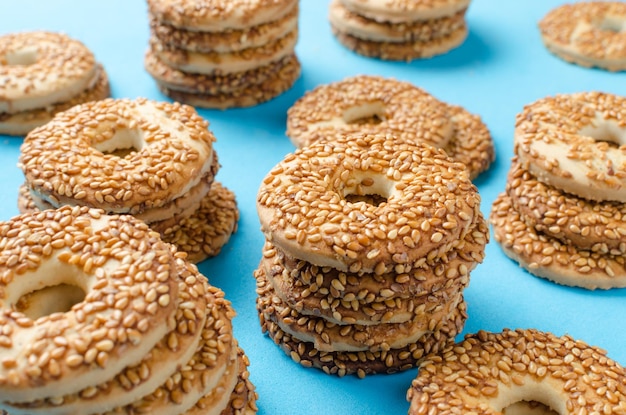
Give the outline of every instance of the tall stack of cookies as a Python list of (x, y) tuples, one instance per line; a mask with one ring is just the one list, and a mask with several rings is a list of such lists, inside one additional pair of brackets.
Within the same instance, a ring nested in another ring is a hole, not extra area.
[(28, 253), (30, 260), (1, 264), (4, 275), (20, 274), (22, 278), (2, 281), (2, 290), (17, 295), (19, 302), (4, 294), (0, 300), (0, 323), (5, 330), (3, 345), (3, 360), (13, 362), (0, 368), (0, 408), (14, 415), (117, 414), (252, 414), (257, 412), (255, 388), (249, 380), (248, 360), (233, 334), (232, 319), (235, 313), (222, 291), (208, 283), (206, 277), (144, 223), (128, 215), (106, 215), (100, 210), (65, 206), (60, 209), (21, 215), (1, 224), (2, 257)]
[(31, 130), (49, 121), (55, 114), (78, 104), (108, 97), (110, 93), (108, 77), (102, 65), (96, 61), (93, 53), (81, 42), (61, 33), (36, 31), (8, 34), (0, 37), (0, 122), (0, 134), (15, 135), (25, 135)]
[(298, 34), (298, 0), (247, 1), (241, 0), (208, 0), (191, 2), (184, 0), (148, 0), (151, 31), (150, 47), (145, 57), (145, 68), (156, 81), (159, 88), (164, 94), (177, 101), (200, 107), (221, 108), (252, 106), (269, 100), (288, 90), (300, 76), (300, 65), (295, 53)]
[(468, 32), (465, 16), (470, 0), (397, 1), (389, 2), (370, 0), (333, 0), (330, 5), (329, 18), (333, 33), (341, 44), (361, 55), (388, 60), (399, 60), (410, 61), (414, 59), (425, 58), (443, 54), (461, 45), (466, 39)]
[(326, 373), (342, 376), (353, 373), (361, 377), (371, 373), (390, 373), (414, 367), (426, 353), (437, 351), (449, 344), (462, 329), (467, 316), (463, 290), (468, 285), (470, 272), (484, 257), (484, 249), (489, 237), (487, 225), (479, 210), (480, 199), (464, 165), (452, 161), (443, 151), (422, 143), (414, 143), (381, 134), (350, 135), (305, 147), (288, 156), (265, 177), (258, 192), (257, 208), (266, 241), (261, 262), (254, 274), (257, 281), (257, 307), (262, 328), (291, 358), (305, 366), (321, 368)]
[(588, 93), (564, 94), (543, 98), (525, 107), (523, 112), (518, 115), (515, 132), (515, 153), (507, 180), (506, 191), (498, 195), (492, 207), (490, 220), (493, 225), (495, 238), (505, 253), (532, 274), (565, 285), (582, 287), (588, 289), (626, 287), (626, 166), (623, 153), (624, 121), (626, 114), (626, 98), (606, 93), (590, 92)]

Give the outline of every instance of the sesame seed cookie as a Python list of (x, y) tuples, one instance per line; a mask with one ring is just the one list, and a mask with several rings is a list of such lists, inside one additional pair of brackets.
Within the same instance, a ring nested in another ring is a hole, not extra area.
[(190, 261), (196, 263), (217, 255), (229, 240), (232, 234), (236, 232), (239, 215), (239, 211), (236, 203), (235, 194), (218, 182), (214, 182), (210, 190), (201, 202), (200, 206), (191, 215), (180, 220), (177, 224), (160, 230), (163, 240), (173, 244), (186, 253)]
[(619, 202), (595, 202), (566, 193), (555, 187), (545, 184), (538, 180), (514, 160), (511, 167), (507, 181), (506, 190), (514, 209), (519, 212), (521, 217), (538, 232), (557, 239), (566, 244), (570, 244), (579, 248), (600, 253), (609, 253), (618, 255), (626, 253), (626, 206)]
[(392, 42), (399, 43), (420, 41), (424, 42), (447, 35), (465, 25), (465, 9), (451, 15), (429, 20), (420, 20), (408, 22), (394, 23), (369, 19), (353, 12), (346, 8), (341, 0), (333, 0), (330, 5), (329, 14), (329, 20), (331, 24), (339, 32), (349, 34), (360, 39), (378, 42)]
[[(275, 98), (292, 87), (301, 74), (301, 66), (294, 54), (283, 60), (265, 67), (258, 68), (252, 71), (229, 75), (235, 80), (239, 79), (243, 80), (238, 87), (226, 92), (216, 91), (211, 87), (205, 92), (201, 86), (193, 92), (171, 87), (157, 82), (159, 88), (163, 94), (178, 102), (184, 102), (189, 105), (206, 108), (225, 109), (236, 107), (248, 107), (257, 105)], [(247, 74), (252, 72), (259, 75), (264, 79), (258, 83), (248, 82)], [(228, 78), (219, 76), (214, 78), (217, 84)]]
[(339, 324), (333, 323), (324, 318), (311, 315), (304, 315), (291, 308), (276, 294), (263, 269), (259, 268), (255, 273), (257, 284), (259, 311), (264, 314), (264, 320), (273, 322), (279, 326), (281, 330), (302, 342), (311, 343), (315, 349), (325, 352), (375, 352), (392, 349), (401, 349), (416, 342), (425, 335), (434, 331), (437, 326), (443, 324), (450, 319), (456, 319), (460, 314), (459, 309), (464, 309), (463, 298), (459, 293), (449, 298), (447, 303), (441, 302), (434, 305), (430, 310), (414, 315), (411, 320), (401, 323), (380, 322), (374, 325), (346, 324)]
[(479, 117), (458, 106), (446, 104), (411, 83), (377, 76), (357, 75), (340, 81), (318, 86), (296, 101), (288, 111), (286, 134), (298, 148), (323, 140), (332, 141), (343, 135), (357, 133), (378, 133), (389, 134), (404, 140), (426, 143), (445, 150), (450, 157), (466, 165), (472, 180), (489, 167), (495, 158), (494, 144), (489, 130)]
[(213, 52), (220, 53), (239, 51), (252, 48), (257, 48), (272, 42), (273, 40), (282, 38), (297, 29), (297, 22), (298, 5), (296, 1), (291, 11), (278, 19), (258, 25), (247, 27), (243, 29), (232, 29), (220, 31), (209, 31), (187, 30), (175, 27), (157, 19), (150, 15), (150, 30), (160, 43), (170, 47), (194, 52), (205, 53)]
[(14, 114), (23, 111), (39, 109), (71, 99), (89, 88), (96, 76), (98, 67), (93, 54), (84, 44), (63, 34), (41, 31), (10, 34), (0, 37), (0, 77), (7, 81), (0, 84), (0, 113)]
[(564, 4), (552, 10), (543, 17), (539, 24), (542, 40), (549, 51), (566, 61), (586, 67), (595, 67), (613, 71), (621, 71), (626, 70), (626, 33), (624, 29), (626, 22), (626, 4), (618, 1), (589, 1), (570, 4)]
[[(176, 302), (175, 325), (171, 332), (167, 333), (139, 362), (129, 365), (103, 384), (86, 387), (75, 393), (35, 400), (24, 403), (4, 403), (14, 415), (61, 415), (71, 413), (99, 413), (106, 412), (116, 407), (127, 405), (155, 390), (165, 378), (177, 372), (179, 367), (186, 364), (193, 356), (200, 343), (202, 330), (207, 322), (207, 315), (202, 310), (215, 306), (219, 301), (207, 286), (206, 281), (192, 265), (177, 258), (176, 265), (178, 274), (184, 283), (179, 286)], [(51, 298), (49, 293), (35, 292), (30, 300), (36, 308)], [(213, 370), (215, 376), (222, 375), (219, 371)], [(45, 314), (52, 314), (50, 310)], [(207, 329), (215, 329), (211, 326)]]
[[(79, 204), (101, 208), (111, 213), (138, 213), (154, 207), (159, 207), (183, 195), (202, 180), (213, 168), (213, 144), (215, 137), (208, 129), (208, 123), (190, 106), (152, 101), (140, 98), (135, 100), (123, 99), (110, 99), (82, 104), (56, 115), (52, 121), (30, 132), (22, 143), (19, 164), (31, 190), (57, 207), (63, 204)], [(131, 150), (126, 154), (116, 155), (115, 150)]]
[(162, 0), (148, 0), (148, 8), (151, 14), (159, 20), (180, 28), (198, 31), (218, 32), (230, 29), (242, 29), (278, 20), (297, 6), (297, 0)]
[(451, 15), (468, 8), (470, 0), (422, 0), (418, 2), (410, 0), (341, 0), (346, 8), (357, 14), (376, 20), (396, 23), (429, 20)]
[[(465, 236), (478, 219), (480, 199), (464, 165), (452, 161), (443, 151), (422, 143), (410, 143), (379, 134), (351, 135), (301, 148), (278, 164), (263, 180), (257, 195), (257, 207), (262, 229), (266, 237), (290, 256), (302, 259), (319, 266), (328, 266), (344, 271), (385, 273), (399, 264), (412, 264), (433, 251), (447, 252)], [(379, 194), (385, 203), (350, 202), (350, 195), (365, 195)]]
[(98, 65), (95, 80), (82, 92), (66, 101), (61, 102), (47, 106), (43, 108), (28, 110), (15, 113), (0, 113), (0, 134), (19, 136), (23, 136), (35, 128), (45, 124), (51, 120), (55, 114), (66, 110), (76, 105), (91, 101), (101, 100), (110, 96), (110, 89), (109, 80), (107, 74), (102, 66)]
[(468, 335), (452, 347), (438, 354), (433, 353), (420, 363), (418, 373), (407, 393), (407, 398), (410, 402), (409, 415), (425, 414), (438, 415), (457, 413), (479, 413), (484, 414), (509, 413), (507, 407), (519, 401), (540, 401), (561, 414), (603, 413), (608, 414), (626, 413), (626, 370), (606, 355), (606, 351), (566, 335), (560, 336), (534, 329), (516, 330), (505, 329), (500, 334), (481, 331)]
[(626, 287), (626, 262), (623, 254), (615, 255), (608, 253), (601, 253), (579, 249), (572, 245), (565, 244), (558, 240), (538, 232), (532, 227), (528, 225), (514, 208), (510, 198), (505, 192), (497, 197), (492, 206), (490, 221), (493, 226), (495, 240), (499, 243), (504, 253), (532, 274), (560, 284), (591, 289), (605, 289)]
[(597, 92), (583, 92), (570, 94), (560, 94), (540, 99), (524, 107), (523, 111), (517, 115), (514, 138), (514, 150), (520, 161), (531, 174), (543, 182), (583, 198), (593, 200), (626, 202), (626, 159), (620, 147), (626, 143), (626, 98), (609, 93)]
[(276, 62), (293, 53), (298, 37), (298, 32), (296, 28), (281, 38), (275, 39), (259, 47), (245, 49), (240, 51), (216, 52), (195, 52), (184, 49), (174, 48), (159, 42), (154, 36), (150, 42), (150, 48), (153, 54), (161, 61), (168, 66), (183, 72), (208, 75), (221, 75), (245, 72)]
[(361, 55), (385, 60), (406, 61), (429, 58), (446, 53), (460, 46), (465, 40), (468, 34), (465, 14), (470, 0), (452, 0), (416, 1), (396, 0), (392, 1), (372, 0), (333, 0), (329, 7), (329, 20), (333, 34), (342, 45)]
[[(272, 306), (263, 295), (256, 299), (262, 331), (268, 335), (291, 359), (305, 367), (316, 367), (328, 374), (340, 376), (355, 374), (362, 378), (369, 374), (380, 373), (394, 373), (412, 368), (428, 353), (441, 350), (454, 342), (454, 337), (460, 333), (467, 317), (464, 301), (461, 301), (455, 317), (439, 322), (432, 327), (432, 332), (424, 335), (415, 342), (399, 349), (387, 349), (376, 351), (362, 351), (358, 352), (342, 351), (321, 351), (315, 348), (312, 342), (304, 342), (283, 331), (279, 325), (265, 317), (266, 311)], [(257, 280), (260, 290), (264, 290), (261, 280)]]
[(450, 33), (436, 38), (424, 41), (420, 40), (414, 40), (406, 42), (386, 42), (374, 41), (357, 37), (348, 32), (344, 32), (337, 26), (332, 26), (333, 33), (337, 39), (342, 45), (358, 54), (368, 57), (377, 58), (384, 60), (399, 61), (411, 61), (417, 59), (424, 59), (433, 57), (444, 54), (462, 45), (468, 36), (468, 29), (466, 25), (457, 28)]
[(327, 267), (318, 267), (304, 261), (289, 258), (278, 248), (267, 241), (263, 251), (263, 258), (259, 267), (263, 269), (275, 292), (283, 301), (300, 314), (322, 317), (331, 323), (348, 324), (375, 325), (381, 323), (400, 323), (409, 321), (415, 316), (431, 312), (441, 304), (445, 304), (469, 285), (469, 273), (484, 257), (484, 248), (489, 238), (488, 229), (484, 221), (480, 221), (474, 230), (467, 234), (462, 244), (447, 252), (444, 256), (408, 269), (383, 275), (343, 272)]
[[(1, 225), (2, 257), (9, 259), (2, 264), (2, 287), (3, 297), (0, 301), (0, 322), (4, 328), (2, 358), (7, 363), (0, 368), (0, 402), (24, 402), (72, 393), (106, 381), (127, 366), (139, 362), (175, 325), (176, 301), (180, 280), (169, 247), (143, 223), (129, 216), (108, 216), (103, 211), (81, 207), (64, 207), (60, 209), (17, 216)], [(61, 284), (84, 288), (84, 298), (70, 309), (44, 316), (30, 315), (27, 310), (18, 311), (13, 307), (23, 295), (33, 291), (33, 287), (43, 288)], [(112, 291), (119, 292), (124, 301), (115, 302), (110, 306), (103, 299)], [(117, 330), (102, 332), (102, 319)], [(19, 253), (30, 255), (31, 260), (17, 261)], [(115, 276), (120, 273), (125, 276), (124, 282)], [(60, 343), (55, 339), (59, 336), (67, 340)], [(153, 275), (146, 281), (145, 274)], [(56, 229), (54, 237), (49, 232)]]

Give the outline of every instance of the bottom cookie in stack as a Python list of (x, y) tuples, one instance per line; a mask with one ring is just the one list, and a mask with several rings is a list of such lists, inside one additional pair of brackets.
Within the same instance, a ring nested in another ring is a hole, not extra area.
[(484, 257), (484, 249), (489, 237), (487, 224), (479, 210), (479, 198), (464, 166), (451, 160), (443, 151), (424, 144), (407, 142), (382, 135), (371, 134), (345, 137), (304, 147), (276, 166), (264, 180), (257, 199), (257, 207), (266, 239), (263, 258), (254, 274), (257, 281), (257, 308), (263, 330), (296, 361), (341, 376), (354, 373), (362, 377), (371, 373), (390, 373), (414, 367), (425, 353), (445, 347), (462, 329), (467, 316), (462, 292), (469, 282), (469, 274)]
[[(118, 414), (149, 413), (153, 414), (236, 413), (255, 413), (256, 392), (248, 380), (247, 359), (233, 337), (231, 320), (235, 314), (222, 291), (208, 284), (206, 278), (171, 245), (165, 243), (142, 222), (128, 216), (110, 216), (99, 210), (65, 207), (60, 209), (19, 216), (2, 225), (3, 256), (26, 249), (41, 261), (26, 265), (29, 270), (19, 272), (20, 277), (4, 283), (5, 290), (20, 299), (13, 305), (3, 301), (2, 308), (3, 327), (12, 328), (2, 348), (5, 361), (11, 360), (15, 363), (0, 369), (0, 406), (10, 414)], [(69, 308), (59, 308), (63, 295), (73, 291), (86, 290)], [(50, 229), (66, 229), (49, 248), (41, 249)], [(13, 337), (39, 335), (22, 350), (14, 346)], [(16, 239), (13, 232), (18, 230), (24, 236), (42, 243), (33, 245)], [(75, 254), (77, 245), (66, 241), (82, 241), (81, 255)], [(16, 265), (5, 264), (3, 273), (10, 275)], [(28, 280), (36, 281), (38, 289), (31, 292)], [(50, 266), (66, 270), (62, 273), (50, 272)]]

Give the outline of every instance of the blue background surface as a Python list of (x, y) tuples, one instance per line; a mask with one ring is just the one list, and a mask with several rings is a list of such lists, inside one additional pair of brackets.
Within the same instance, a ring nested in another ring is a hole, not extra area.
[[(503, 191), (512, 153), (512, 138), (515, 116), (524, 106), (539, 98), (557, 93), (597, 90), (626, 95), (626, 74), (583, 68), (565, 63), (547, 52), (540, 40), (537, 23), (548, 11), (562, 2), (553, 0), (527, 1), (474, 0), (467, 13), (470, 35), (461, 47), (441, 57), (411, 63), (385, 62), (359, 56), (342, 47), (332, 36), (327, 19), (328, 1), (301, 0), (300, 39), (296, 50), (303, 67), (302, 76), (292, 89), (273, 101), (253, 108), (222, 111), (200, 110), (218, 139), (216, 146), (222, 167), (216, 178), (236, 193), (241, 213), (239, 229), (219, 257), (204, 262), (199, 267), (213, 284), (224, 290), (238, 312), (234, 322), (235, 334), (251, 360), (251, 378), (258, 390), (260, 414), (405, 414), (409, 408), (404, 394), (418, 371), (412, 370), (400, 374), (370, 376), (363, 380), (352, 377), (340, 378), (328, 376), (317, 370), (301, 368), (261, 333), (255, 308), (255, 285), (252, 273), (260, 260), (263, 241), (255, 208), (256, 193), (261, 180), (270, 169), (294, 148), (285, 135), (286, 110), (306, 91), (320, 85), (358, 74), (375, 74), (409, 81), (447, 102), (460, 105), (481, 116), (492, 132), (497, 151), (497, 162), (476, 181), (483, 199), (482, 210), (487, 215), (497, 194)], [(488, 245), (486, 261), (471, 274), (471, 284), (465, 292), (469, 316), (465, 329), (466, 334), (481, 329), (499, 331), (504, 328), (537, 328), (561, 335), (565, 333), (602, 347), (618, 362), (626, 365), (626, 290), (590, 291), (560, 286), (531, 276), (502, 254), (494, 240)], [(0, 31), (4, 33), (41, 29), (64, 32), (84, 42), (108, 71), (114, 97), (142, 97), (165, 100), (143, 68), (143, 58), (149, 39), (146, 4), (140, 0), (81, 1), (77, 0), (21, 0), (14, 2), (3, 0), (0, 4)], [(21, 139), (0, 136), (0, 219), (7, 219), (18, 213), (16, 205), (17, 190), (24, 177), (16, 166)]]

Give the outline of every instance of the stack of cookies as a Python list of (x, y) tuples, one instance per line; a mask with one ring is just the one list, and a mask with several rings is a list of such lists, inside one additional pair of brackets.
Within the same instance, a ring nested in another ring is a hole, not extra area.
[(64, 34), (40, 31), (4, 35), (0, 37), (0, 122), (0, 134), (15, 135), (24, 135), (34, 128), (46, 123), (57, 113), (80, 103), (107, 98), (110, 94), (108, 77), (102, 65), (96, 62), (94, 55), (84, 44)]
[(402, 1), (387, 2), (372, 0), (331, 0), (329, 18), (333, 33), (343, 45), (361, 55), (388, 60), (401, 60), (408, 61), (443, 54), (461, 45), (467, 37), (468, 31), (465, 19), (465, 13), (469, 5), (470, 0)]
[(191, 261), (198, 262), (218, 253), (236, 229), (239, 215), (234, 193), (214, 180), (220, 166), (213, 145), (215, 138), (208, 128), (208, 122), (198, 115), (194, 108), (183, 104), (152, 101), (140, 98), (135, 100), (123, 99), (107, 99), (78, 105), (57, 115), (48, 123), (30, 132), (22, 143), (19, 165), (25, 175), (25, 182), (20, 191), (18, 205), (21, 212), (57, 208), (63, 205), (79, 205), (103, 209), (108, 213), (130, 214), (146, 222), (166, 240), (188, 254)]
[(588, 289), (626, 287), (626, 161), (623, 150), (624, 122), (626, 115), (626, 98), (598, 92), (557, 95), (541, 99), (525, 107), (523, 112), (518, 115), (515, 133), (515, 152), (504, 193), (499, 195), (493, 205), (490, 220), (494, 228), (494, 235), (504, 252), (532, 274), (565, 285), (583, 287)]
[(161, 91), (174, 100), (196, 106), (210, 108), (221, 108), (253, 106), (276, 97), (291, 87), (300, 75), (300, 65), (295, 53), (298, 34), (298, 0), (251, 1), (247, 0), (204, 0), (191, 2), (183, 0), (148, 0), (151, 25), (150, 48), (145, 57), (145, 68), (156, 81)]
[[(101, 210), (66, 206), (59, 209), (18, 216), (2, 224), (2, 257), (8, 257), (18, 252), (27, 253), (33, 261), (1, 265), (3, 275), (21, 274), (23, 278), (2, 281), (3, 292), (13, 293), (19, 302), (4, 294), (0, 300), (0, 322), (4, 329), (2, 359), (13, 363), (0, 368), (0, 407), (11, 414), (47, 415), (76, 414), (195, 414), (256, 413), (256, 393), (249, 379), (247, 358), (233, 336), (232, 319), (235, 313), (222, 291), (210, 285), (202, 274), (170, 245), (165, 243), (142, 222), (128, 215), (106, 215)], [(51, 239), (51, 229), (58, 234)], [(17, 266), (29, 272), (16, 271)]]
[(380, 134), (350, 135), (305, 147), (288, 156), (265, 177), (258, 192), (257, 208), (266, 241), (261, 262), (254, 274), (257, 281), (257, 307), (262, 328), (291, 358), (307, 367), (317, 367), (330, 374), (344, 375), (354, 373), (361, 377), (371, 373), (389, 373), (412, 368), (428, 352), (439, 350), (449, 344), (462, 329), (467, 318), (463, 290), (468, 285), (470, 272), (483, 258), (488, 236), (487, 225), (479, 210), (480, 199), (463, 164), (452, 161), (443, 151), (422, 143), (416, 143)]

